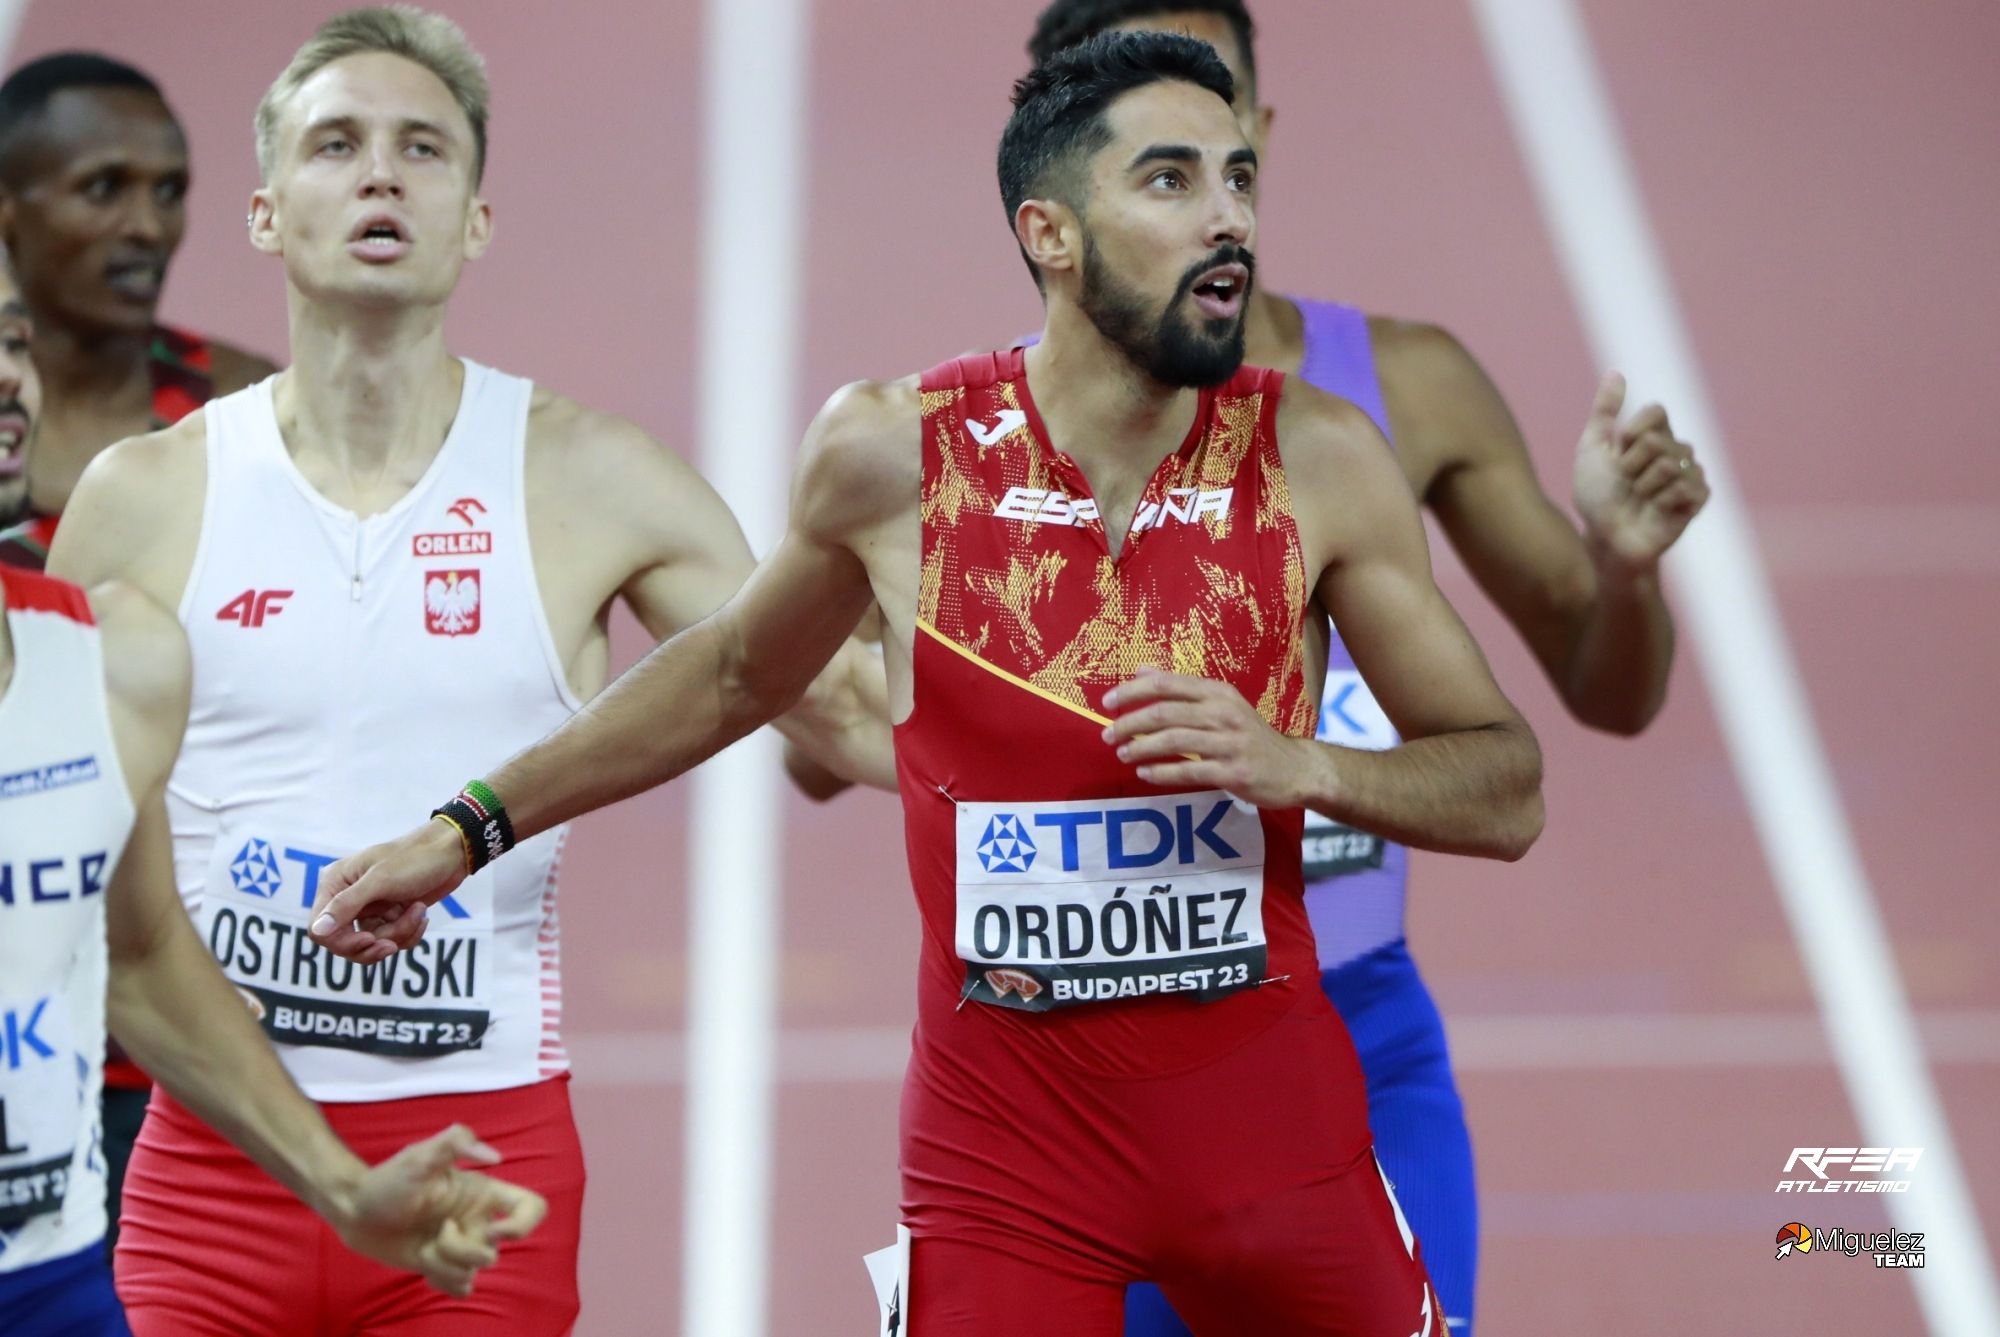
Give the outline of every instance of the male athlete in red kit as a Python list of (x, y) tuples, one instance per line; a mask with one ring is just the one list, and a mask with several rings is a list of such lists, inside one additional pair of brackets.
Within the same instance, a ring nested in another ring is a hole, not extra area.
[[(1000, 185), (1014, 235), (1047, 299), (1047, 325), (1036, 347), (948, 362), (917, 378), (848, 387), (811, 427), (785, 538), (726, 607), (652, 653), (584, 712), (445, 804), (424, 827), (327, 868), (311, 932), (337, 952), (374, 959), (422, 934), (411, 902), (434, 903), (517, 840), (680, 773), (787, 706), (873, 600), (881, 606), (910, 864), (924, 926), (917, 1026), (902, 1107), (903, 1218), (913, 1241), (901, 1311), (910, 1337), (992, 1333), (1001, 1323), (1069, 1334), (1118, 1334), (1126, 1283), (1155, 1280), (1197, 1332), (1431, 1337), (1445, 1330), (1415, 1246), (1371, 1153), (1362, 1079), (1343, 1026), (1320, 990), (1298, 856), (1304, 809), (1425, 848), (1511, 859), (1541, 827), (1538, 748), (1433, 581), (1410, 488), (1362, 411), (1278, 374), (1241, 365), (1255, 226), (1256, 157), (1230, 111), (1231, 77), (1208, 46), (1173, 34), (1110, 34), (1062, 53), (1021, 81), (999, 152)], [(1330, 614), (1404, 743), (1370, 754), (1312, 740)]]

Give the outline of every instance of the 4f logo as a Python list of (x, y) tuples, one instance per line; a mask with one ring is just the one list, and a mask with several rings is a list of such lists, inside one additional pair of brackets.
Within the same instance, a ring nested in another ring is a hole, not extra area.
[(284, 601), (293, 596), (293, 590), (251, 590), (245, 591), (229, 601), (216, 613), (216, 620), (233, 621), (246, 628), (262, 627), (268, 617), (273, 617), (282, 612)]
[(478, 499), (473, 497), (463, 497), (458, 499), (447, 509), (447, 513), (463, 521), (468, 528), (475, 528), (479, 522), (475, 519), (475, 512), (481, 515), (485, 514), (486, 509)]

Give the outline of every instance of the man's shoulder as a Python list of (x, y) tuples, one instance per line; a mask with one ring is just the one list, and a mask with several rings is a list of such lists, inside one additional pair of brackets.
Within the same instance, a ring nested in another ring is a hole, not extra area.
[(1277, 418), (1279, 452), (1296, 512), (1327, 515), (1378, 506), (1386, 496), (1414, 502), (1398, 458), (1366, 411), (1345, 399), (1293, 378), (1288, 378)]
[(98, 454), (86, 469), (84, 480), (96, 479), (98, 487), (154, 486), (204, 468), (207, 433), (207, 410), (199, 409), (167, 427), (122, 439)]
[(919, 428), (923, 413), (923, 375), (914, 374), (893, 380), (860, 380), (839, 388), (826, 402), (806, 435), (805, 462), (808, 467), (831, 468), (865, 478), (906, 475), (918, 467)]
[(1368, 320), (1370, 343), (1385, 396), (1418, 399), (1461, 392), (1471, 385), (1484, 381), (1484, 370), (1463, 342), (1449, 328), (1432, 321), (1369, 313)]
[(916, 440), (916, 426), (924, 414), (924, 375), (912, 374), (891, 380), (853, 380), (831, 393), (814, 422), (814, 435), (827, 446), (848, 452), (895, 448), (899, 439)]
[(1336, 455), (1355, 450), (1380, 450), (1383, 438), (1369, 415), (1352, 401), (1326, 391), (1296, 376), (1285, 379), (1276, 421), (1280, 442), (1288, 460), (1293, 454)]
[(794, 494), (794, 523), (829, 540), (844, 541), (915, 506), (921, 478), (920, 427), (922, 419), (922, 377), (914, 375), (894, 380), (854, 382), (840, 388), (826, 401), (808, 430), (800, 455)]
[(534, 472), (541, 486), (555, 485), (608, 499), (647, 487), (647, 479), (673, 475), (688, 467), (679, 454), (636, 422), (614, 413), (597, 409), (536, 383), (530, 400), (526, 432), (531, 465), (549, 465)]
[(125, 569), (124, 563), (142, 551), (150, 550), (162, 534), (184, 532), (198, 524), (206, 479), (205, 413), (198, 411), (168, 428), (125, 439), (99, 453), (87, 466), (64, 511), (50, 562), (66, 575), (91, 585), (117, 571), (138, 580), (142, 573)]

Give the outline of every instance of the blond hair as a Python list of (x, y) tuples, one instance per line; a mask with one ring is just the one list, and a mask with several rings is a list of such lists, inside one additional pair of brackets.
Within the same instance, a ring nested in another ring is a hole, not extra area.
[(275, 158), (278, 122), (282, 107), (303, 84), (324, 67), (347, 56), (377, 52), (400, 56), (430, 71), (443, 82), (471, 124), (475, 147), (473, 179), (475, 188), (482, 179), (486, 156), (489, 91), (484, 62), (455, 21), (406, 3), (353, 9), (329, 18), (299, 49), (262, 98), (255, 115), (256, 152), (261, 172), (268, 181)]

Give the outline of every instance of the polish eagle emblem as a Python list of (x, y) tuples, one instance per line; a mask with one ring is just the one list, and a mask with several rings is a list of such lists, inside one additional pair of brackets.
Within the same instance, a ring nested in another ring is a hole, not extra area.
[(426, 629), (433, 634), (449, 636), (472, 634), (479, 630), (481, 597), (479, 572), (474, 570), (431, 571), (427, 573), (424, 598)]

